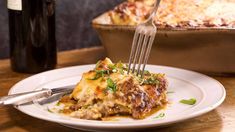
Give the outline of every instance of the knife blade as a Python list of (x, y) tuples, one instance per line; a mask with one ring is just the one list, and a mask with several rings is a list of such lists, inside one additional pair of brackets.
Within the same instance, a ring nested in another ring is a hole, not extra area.
[(47, 98), (55, 94), (60, 93), (65, 93), (72, 92), (76, 85), (68, 85), (70, 86), (66, 86), (54, 88), (50, 89), (51, 88), (43, 88), (40, 90), (32, 91), (23, 93), (13, 94), (6, 96), (1, 97), (0, 100), (0, 106), (7, 105), (18, 105), (30, 102), (34, 100), (39, 99), (45, 97)]

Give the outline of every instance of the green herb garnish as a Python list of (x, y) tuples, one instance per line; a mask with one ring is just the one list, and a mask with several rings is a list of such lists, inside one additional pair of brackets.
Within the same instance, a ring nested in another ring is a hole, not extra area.
[[(109, 74), (118, 72), (122, 74), (124, 74), (124, 70), (125, 66), (123, 63), (119, 62), (115, 64), (110, 64), (108, 65), (108, 69), (106, 70), (95, 70), (96, 73), (94, 77), (92, 78), (87, 78), (90, 80), (96, 80), (100, 78), (101, 77), (105, 77), (105, 75), (111, 75)], [(98, 61), (96, 64), (96, 68), (94, 69), (97, 69), (100, 65), (101, 61)]]
[(151, 74), (148, 70), (144, 70), (144, 75), (151, 75)]
[(119, 71), (123, 76), (124, 73), (124, 69), (122, 68), (120, 68)]
[(151, 76), (151, 77), (144, 79), (142, 83), (144, 85), (155, 85), (159, 83), (159, 82), (155, 77)]
[(125, 68), (125, 66), (120, 60), (117, 64), (116, 62), (116, 67), (121, 68)]
[(110, 64), (109, 63), (108, 68), (112, 70), (117, 68), (116, 67), (114, 64)]
[(60, 104), (59, 100), (56, 104), (56, 106), (59, 106)]
[(113, 91), (111, 92), (116, 92), (117, 88), (116, 84), (114, 82), (111, 78), (108, 78), (107, 81), (107, 89)]
[(101, 77), (99, 74), (96, 74), (95, 77), (91, 78), (88, 79), (90, 80), (96, 80)]
[(109, 70), (96, 70), (96, 72), (95, 70), (96, 74), (94, 78), (90, 78), (89, 80), (96, 80), (101, 77), (104, 77), (105, 74), (110, 74)]
[(180, 100), (180, 103), (190, 105), (194, 105), (196, 103), (196, 99), (194, 98), (189, 99), (188, 100), (186, 99)]
[(115, 64), (109, 64), (108, 67), (110, 70), (111, 71), (114, 73), (118, 72), (117, 71), (117, 68)]
[(108, 65), (108, 67), (111, 71), (115, 73), (116, 72), (120, 72), (118, 73), (124, 74), (124, 67), (125, 67), (123, 63), (119, 62), (115, 64), (112, 64)]
[(54, 113), (51, 109), (47, 108), (47, 111), (51, 113)]
[(155, 117), (154, 118), (154, 119), (163, 118), (165, 115), (165, 113), (161, 113)]

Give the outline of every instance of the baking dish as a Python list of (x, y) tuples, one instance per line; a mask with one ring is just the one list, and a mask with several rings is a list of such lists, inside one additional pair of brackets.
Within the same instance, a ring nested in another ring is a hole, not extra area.
[[(153, 45), (150, 57), (148, 63), (153, 64), (157, 64), (162, 65), (171, 66), (193, 70), (205, 73), (214, 74), (235, 74), (235, 28), (218, 27), (214, 27), (174, 28), (169, 27), (167, 28), (159, 28)], [(106, 50), (107, 54), (112, 60), (117, 61), (121, 60), (127, 63), (129, 55), (135, 28), (135, 26), (121, 25), (114, 25), (110, 24), (110, 19), (108, 13), (104, 13), (93, 20), (92, 24), (98, 33), (102, 43)]]

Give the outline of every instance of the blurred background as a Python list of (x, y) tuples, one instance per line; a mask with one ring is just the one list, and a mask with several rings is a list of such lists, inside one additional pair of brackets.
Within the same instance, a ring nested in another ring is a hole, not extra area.
[[(100, 42), (96, 33), (92, 28), (90, 23), (93, 18), (98, 15), (110, 9), (125, 0), (97, 0), (99, 1), (93, 0), (56, 0), (56, 34), (57, 46), (59, 51), (64, 50), (76, 49), (100, 45)], [(7, 58), (9, 57), (9, 53), (8, 22), (8, 16), (6, 4), (7, 0), (0, 0), (0, 25), (5, 25), (0, 28), (0, 59)]]

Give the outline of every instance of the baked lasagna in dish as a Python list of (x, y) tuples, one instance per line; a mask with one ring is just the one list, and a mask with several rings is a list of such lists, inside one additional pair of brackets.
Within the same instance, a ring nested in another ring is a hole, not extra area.
[[(235, 0), (162, 0), (159, 7), (155, 20), (156, 25), (161, 28), (172, 27), (228, 27), (235, 28)], [(110, 18), (110, 24), (119, 25), (135, 25), (144, 22), (148, 17), (152, 10), (153, 5), (156, 0), (129, 0), (119, 5), (112, 10), (107, 13)]]
[(151, 114), (153, 110), (164, 108), (167, 104), (167, 99), (166, 95), (167, 87), (167, 81), (164, 74), (159, 74), (151, 73), (147, 71), (144, 72), (144, 76), (141, 78), (133, 74), (127, 74), (127, 69), (126, 65), (120, 62), (113, 64), (110, 59), (106, 58), (105, 60), (99, 61), (94, 69), (87, 72), (83, 74), (81, 79), (71, 94), (63, 96), (59, 101), (58, 104), (61, 108), (58, 112), (69, 116), (82, 119), (97, 120), (102, 120), (103, 118), (120, 115), (124, 116), (130, 116), (135, 119), (141, 119)]

